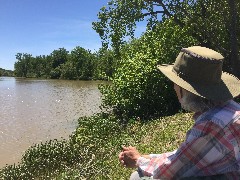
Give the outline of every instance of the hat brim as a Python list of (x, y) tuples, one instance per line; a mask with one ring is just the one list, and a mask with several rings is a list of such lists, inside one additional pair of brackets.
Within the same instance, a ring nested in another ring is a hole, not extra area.
[(226, 101), (235, 97), (239, 95), (240, 91), (240, 83), (239, 79), (232, 75), (224, 72), (222, 72), (222, 77), (221, 75), (222, 80), (220, 83), (216, 84), (212, 84), (206, 85), (200, 84), (193, 82), (188, 82), (183, 79), (177, 75), (173, 70), (172, 72), (173, 66), (174, 65), (158, 65), (157, 68), (166, 76), (173, 82), (183, 88), (197, 95), (205, 98), (210, 100), (219, 101)]

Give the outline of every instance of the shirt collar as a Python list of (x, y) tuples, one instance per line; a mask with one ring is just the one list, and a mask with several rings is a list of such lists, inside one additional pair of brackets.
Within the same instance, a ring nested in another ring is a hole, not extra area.
[(196, 121), (199, 116), (205, 112), (195, 112), (193, 115), (193, 119)]

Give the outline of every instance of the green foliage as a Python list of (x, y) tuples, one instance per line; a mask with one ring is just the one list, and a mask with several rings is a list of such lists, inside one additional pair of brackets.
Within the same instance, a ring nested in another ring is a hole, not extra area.
[(112, 161), (111, 157), (116, 155), (119, 150), (121, 144), (123, 144), (124, 139), (119, 140), (123, 128), (119, 125), (118, 121), (112, 116), (102, 114), (102, 115), (86, 118), (79, 118), (79, 126), (74, 133), (70, 137), (68, 141), (64, 140), (56, 141), (58, 140), (51, 140), (45, 143), (35, 145), (25, 152), (21, 162), (18, 166), (14, 165), (5, 167), (0, 173), (0, 178), (10, 178), (30, 179), (38, 177), (43, 179), (48, 178), (59, 177), (67, 179), (71, 176), (79, 178), (90, 178), (95, 179), (95, 177), (107, 177), (111, 168), (108, 164)]
[(123, 169), (118, 162), (118, 154), (121, 150), (121, 146), (123, 145), (130, 146), (128, 145), (136, 146), (143, 153), (159, 153), (174, 150), (184, 139), (185, 133), (192, 123), (192, 121), (189, 121), (190, 117), (189, 114), (180, 114), (151, 122), (146, 124), (142, 124), (138, 121), (134, 121), (127, 127), (121, 126), (117, 118), (108, 114), (101, 114), (87, 118), (80, 118), (78, 127), (74, 133), (70, 136), (68, 140), (51, 140), (47, 142), (30, 147), (25, 153), (19, 165), (10, 165), (0, 170), (0, 179), (128, 179), (132, 170)]
[[(111, 45), (118, 54), (119, 50), (119, 49), (121, 45), (122, 45), (124, 41), (124, 37), (127, 36), (134, 37), (134, 33), (136, 26), (136, 22), (144, 20), (144, 16), (142, 16), (142, 12), (143, 10), (148, 11), (153, 11), (152, 3), (147, 3), (143, 1), (145, 0), (113, 0), (109, 1), (107, 6), (102, 7), (101, 10), (98, 15), (99, 21), (95, 22), (93, 22), (93, 28), (100, 36), (103, 40), (103, 45), (107, 45), (111, 41)], [(152, 21), (155, 17), (153, 14), (148, 22)]]
[(30, 65), (31, 67), (31, 62), (32, 58), (33, 58), (31, 54), (23, 53), (17, 53), (16, 57), (17, 61), (14, 65), (15, 71), (14, 70), (15, 76), (22, 77), (27, 77), (28, 72), (29, 74)]
[(96, 61), (94, 69), (95, 69), (94, 73), (94, 77), (98, 77), (98, 79), (106, 80), (110, 80), (112, 78), (115, 71), (116, 65), (117, 65), (117, 61), (112, 50), (107, 49), (103, 48), (100, 48), (98, 52), (96, 54)]
[(57, 50), (55, 50), (51, 53), (52, 59), (51, 65), (53, 69), (57, 68), (58, 67), (62, 64), (63, 64), (67, 61), (68, 51), (64, 48), (60, 48)]
[(55, 50), (49, 55), (38, 56), (34, 57), (30, 54), (22, 53), (18, 53), (16, 56), (17, 60), (14, 65), (15, 71), (14, 69), (15, 76), (22, 77), (44, 78), (61, 79), (81, 80), (98, 79), (103, 79), (107, 80), (111, 78), (113, 73), (115, 59), (113, 59), (113, 54), (111, 50), (98, 50), (100, 51), (95, 53), (78, 46), (70, 52), (63, 48), (59, 48), (58, 50)]
[[(89, 50), (85, 50), (84, 48), (78, 46), (72, 50), (70, 55), (69, 56), (68, 63), (64, 64), (62, 73), (61, 78), (68, 79), (85, 79), (92, 78), (93, 76), (93, 71), (92, 64), (94, 60), (95, 57), (94, 56)], [(65, 73), (68, 72), (68, 74)], [(64, 72), (65, 71), (67, 72)]]
[(100, 36), (104, 45), (111, 44), (118, 58), (121, 58), (120, 50), (127, 37), (134, 37), (134, 32), (138, 21), (145, 21), (148, 30), (152, 30), (156, 27), (156, 22), (163, 22), (171, 18), (175, 24), (184, 29), (189, 28), (188, 35), (192, 37), (198, 41), (198, 44), (218, 51), (225, 56), (224, 70), (240, 77), (240, 72), (239, 43), (240, 34), (239, 27), (240, 15), (238, 10), (240, 7), (240, 2), (235, 0), (231, 1), (225, 0), (220, 1), (202, 0), (194, 1), (196, 0), (172, 0), (170, 1), (166, 0), (162, 1), (156, 0), (111, 0), (108, 4), (101, 9), (98, 15), (98, 21), (93, 23), (93, 27)]
[[(173, 63), (179, 51), (182, 47), (186, 47), (194, 45), (202, 45), (216, 50), (222, 53), (226, 58), (224, 69), (230, 71), (229, 58), (231, 51), (229, 45), (229, 35), (227, 31), (231, 30), (229, 25), (230, 13), (227, 1), (216, 2), (208, 0), (192, 1), (194, 0), (181, 1), (177, 0), (167, 1), (161, 1), (151, 0), (145, 1), (141, 0), (131, 1), (127, 0), (121, 1), (117, 0), (113, 0), (108, 3), (108, 6), (102, 8), (99, 14), (99, 21), (93, 23), (93, 28), (98, 32), (104, 43), (112, 43), (116, 58), (119, 59), (116, 72), (113, 78), (113, 85), (100, 86), (100, 90), (104, 96), (103, 102), (103, 106), (113, 108), (114, 112), (122, 116), (122, 120), (128, 117), (132, 117), (148, 118), (157, 114), (157, 116), (176, 111), (177, 108), (175, 96), (172, 89), (162, 76), (156, 69), (157, 64), (169, 63)], [(148, 18), (148, 30), (140, 39), (131, 41), (128, 45), (123, 43), (126, 36), (133, 36), (136, 22), (144, 20), (144, 18)], [(157, 6), (161, 6), (163, 11), (158, 11)], [(159, 18), (160, 23), (156, 23), (158, 16)], [(219, 9), (220, 4), (225, 8)]]
[(14, 76), (14, 72), (13, 71), (0, 68), (0, 76), (10, 77)]
[(61, 73), (60, 71), (61, 75), (60, 75), (62, 80), (63, 79), (73, 80), (77, 79), (78, 75), (77, 77), (77, 72), (76, 68), (73, 63), (74, 62), (68, 61), (66, 63), (61, 65)]
[(124, 118), (133, 117), (148, 118), (154, 116), (161, 116), (167, 114), (176, 112), (179, 106), (176, 96), (173, 90), (172, 84), (168, 82), (164, 76), (159, 71), (156, 67), (158, 64), (173, 63), (181, 48), (191, 46), (197, 42), (190, 36), (188, 36), (188, 29), (183, 29), (174, 24), (172, 20), (168, 20), (163, 23), (156, 26), (155, 30), (147, 32), (138, 40), (134, 40), (122, 48), (121, 55), (121, 59), (118, 64), (118, 67), (114, 76), (112, 85), (106, 85), (100, 86), (100, 90), (103, 95), (103, 106), (107, 107), (109, 106), (113, 108), (117, 114), (121, 115), (124, 120)]
[[(193, 45), (204, 45), (220, 51), (226, 57), (230, 56), (229, 32), (231, 31), (230, 15), (227, 1), (218, 2), (207, 0), (196, 1), (192, 0), (184, 1), (175, 0), (169, 1), (145, 0), (110, 0), (107, 7), (103, 7), (98, 15), (99, 21), (93, 23), (93, 27), (99, 34), (103, 40), (104, 45), (110, 42), (114, 51), (103, 49), (94, 54), (78, 46), (70, 53), (63, 48), (53, 51), (50, 55), (34, 57), (29, 54), (16, 54), (17, 61), (15, 65), (15, 75), (25, 77), (45, 77), (71, 79), (110, 79), (113, 75), (113, 81), (112, 85), (99, 86), (103, 96), (103, 106), (112, 108), (116, 115), (102, 114), (87, 118), (80, 118), (78, 127), (68, 140), (54, 140), (33, 146), (25, 152), (21, 164), (7, 166), (0, 171), (0, 179), (129, 179), (130, 170), (125, 171), (120, 167), (117, 157), (122, 145), (137, 145), (140, 151), (144, 153), (154, 152), (159, 153), (174, 150), (184, 139), (185, 133), (192, 123), (186, 120), (190, 118), (189, 114), (179, 114), (175, 116), (168, 117), (142, 124), (139, 120), (151, 118), (155, 116), (162, 116), (176, 111), (179, 105), (172, 88), (172, 84), (156, 69), (156, 65), (166, 63), (173, 63), (180, 49)], [(148, 31), (139, 39), (135, 39), (127, 44), (123, 42), (126, 36), (133, 37), (137, 21), (145, 20), (145, 16), (151, 16), (148, 20)], [(164, 13), (155, 10), (159, 5), (163, 8)], [(129, 123), (127, 127), (123, 127), (122, 120)], [(162, 13), (157, 24), (158, 13)], [(239, 2), (235, 4), (239, 7)]]
[(51, 70), (50, 73), (50, 78), (53, 79), (59, 79), (61, 75), (61, 66), (60, 66), (56, 67), (56, 68)]

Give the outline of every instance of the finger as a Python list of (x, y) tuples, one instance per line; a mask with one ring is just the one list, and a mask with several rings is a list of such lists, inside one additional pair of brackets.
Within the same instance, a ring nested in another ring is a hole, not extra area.
[(136, 148), (132, 146), (129, 146), (128, 149), (131, 150), (136, 150)]
[(128, 147), (122, 146), (122, 150), (124, 151), (128, 151), (130, 149)]
[(124, 152), (122, 150), (119, 154), (119, 156), (123, 156)]
[(124, 154), (125, 153), (121, 152), (119, 154), (119, 160), (122, 160), (124, 158)]

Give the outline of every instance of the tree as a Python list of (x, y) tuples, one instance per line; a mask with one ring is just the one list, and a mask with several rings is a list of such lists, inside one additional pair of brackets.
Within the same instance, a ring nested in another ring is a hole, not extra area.
[(59, 66), (60, 65), (65, 63), (67, 59), (68, 51), (64, 48), (59, 48), (58, 50), (54, 50), (51, 54), (52, 58), (52, 68), (55, 68)]
[(75, 65), (72, 61), (67, 61), (66, 63), (61, 65), (61, 77), (60, 77), (61, 79), (76, 80), (77, 78), (77, 73)]
[(116, 67), (116, 59), (115, 59), (113, 51), (108, 49), (102, 48), (100, 48), (96, 54), (96, 61), (94, 69), (94, 76), (98, 79), (108, 80), (112, 78), (114, 72)]
[(237, 8), (239, 9), (235, 0), (228, 0), (229, 5), (230, 9), (230, 48), (231, 52), (230, 57), (231, 72), (237, 76), (240, 77), (240, 65), (239, 50), (239, 46), (238, 42), (239, 38), (238, 39), (239, 35), (239, 18)]
[[(181, 48), (196, 45), (201, 45), (218, 51), (225, 56), (224, 66), (224, 70), (232, 73), (236, 75), (240, 68), (238, 67), (237, 58), (239, 52), (235, 46), (239, 46), (235, 40), (240, 38), (238, 27), (232, 26), (239, 22), (239, 14), (234, 8), (239, 8), (240, 2), (223, 0), (219, 1), (203, 0), (186, 0), (182, 1), (178, 0), (173, 0), (169, 1), (165, 0), (111, 0), (107, 6), (103, 7), (98, 15), (99, 20), (93, 23), (93, 27), (99, 34), (102, 39), (103, 45), (111, 44), (113, 48), (115, 57), (118, 61), (118, 65), (113, 78), (113, 84), (109, 86), (101, 86), (101, 91), (103, 95), (103, 105), (110, 106), (121, 115), (125, 115), (129, 117), (136, 116), (140, 116), (146, 118), (156, 115), (173, 112), (174, 102), (174, 93), (168, 92), (171, 88), (169, 83), (165, 82), (163, 75), (156, 71), (156, 65), (164, 63), (172, 63), (176, 57)], [(138, 21), (142, 21), (146, 19), (146, 31), (138, 41), (134, 39), (134, 31)], [(130, 37), (134, 40), (132, 40), (126, 44), (126, 37)], [(168, 106), (170, 101), (172, 102), (171, 107)], [(228, 60), (233, 58), (233, 61)]]
[(87, 50), (81, 47), (78, 46), (71, 51), (69, 61), (71, 61), (72, 67), (75, 68), (75, 73), (77, 77), (75, 78), (80, 79), (91, 79), (93, 76), (93, 65), (95, 57), (91, 52), (90, 50)]
[(103, 47), (106, 47), (110, 41), (112, 46), (115, 51), (115, 52), (119, 53), (119, 49), (122, 44), (123, 44), (123, 40), (125, 36), (129, 36), (134, 37), (134, 32), (136, 25), (136, 21), (144, 20), (144, 18), (142, 14), (142, 10), (152, 11), (152, 7), (146, 3), (142, 0), (132, 0), (134, 1), (126, 0), (112, 0), (108, 2), (108, 7), (105, 6), (101, 8), (101, 12), (97, 15), (100, 21), (96, 22), (93, 22), (93, 27), (103, 40)]
[(44, 56), (36, 56), (34, 59), (33, 63), (32, 64), (33, 68), (33, 72), (37, 78), (42, 77), (47, 74), (44, 73), (46, 72), (44, 72), (46, 67), (47, 67), (46, 63), (47, 63), (44, 58)]
[(54, 50), (51, 54), (51, 68), (52, 68), (50, 73), (50, 77), (54, 79), (56, 79), (60, 78), (61, 74), (61, 66), (59, 66), (63, 64), (67, 61), (68, 51), (64, 48), (59, 48), (58, 50)]
[[(64, 79), (82, 79), (86, 80), (95, 78), (97, 79), (102, 77), (98, 76), (94, 77), (97, 73), (98, 69), (104, 65), (109, 66), (105, 68), (107, 75), (112, 75), (111, 73), (112, 63), (106, 64), (102, 63), (102, 61), (98, 61), (96, 53), (94, 54), (89, 50), (87, 50), (81, 47), (77, 46), (70, 53), (64, 48), (59, 48), (58, 50), (54, 50), (50, 55), (43, 55), (32, 57), (32, 55), (24, 53), (19, 53), (16, 55), (17, 61), (15, 64), (15, 72), (16, 76), (25, 77), (39, 77), (59, 79), (59, 78)], [(111, 61), (111, 58), (108, 59)], [(102, 59), (103, 53), (101, 57)]]
[(160, 116), (172, 114), (179, 110), (179, 105), (174, 92), (172, 85), (156, 68), (157, 64), (168, 64), (174, 62), (177, 54), (181, 48), (181, 45), (188, 46), (198, 42), (193, 38), (188, 36), (188, 28), (181, 28), (174, 23), (172, 19), (169, 19), (164, 22), (157, 25), (153, 31), (146, 32), (141, 38), (132, 40), (131, 42), (121, 47), (121, 58), (118, 63), (117, 67), (113, 76), (112, 84), (100, 86), (100, 90), (103, 95), (103, 101), (102, 105), (107, 108), (111, 107), (115, 114), (119, 115), (119, 119), (126, 120), (133, 118), (140, 117), (140, 119), (145, 120), (155, 116)]
[(15, 75), (19, 77), (27, 77), (28, 72), (29, 74), (30, 68), (30, 63), (32, 59), (32, 55), (31, 54), (23, 53), (17, 53), (16, 57), (17, 61), (16, 63), (15, 61), (14, 68), (15, 70), (14, 71)]
[(0, 69), (0, 76), (12, 77), (14, 75), (12, 70), (8, 70), (1, 68)]
[(186, 0), (182, 1), (178, 0), (130, 0), (111, 0), (108, 4), (108, 6), (104, 6), (98, 14), (99, 21), (93, 23), (93, 27), (103, 40), (103, 45), (110, 43), (116, 52), (120, 57), (119, 50), (124, 42), (125, 37), (128, 36), (133, 37), (136, 24), (139, 21), (147, 20), (147, 29), (152, 31), (158, 22), (163, 22), (167, 19), (171, 18), (174, 20), (175, 24), (182, 28), (187, 27), (189, 28), (189, 35), (198, 40), (198, 45), (200, 45), (214, 49), (222, 53), (226, 57), (226, 61), (224, 65), (224, 69), (240, 77), (239, 49), (239, 45), (238, 41), (240, 37), (238, 28), (239, 20), (239, 12), (240, 2), (233, 0), (223, 0), (219, 1), (205, 0)]

